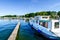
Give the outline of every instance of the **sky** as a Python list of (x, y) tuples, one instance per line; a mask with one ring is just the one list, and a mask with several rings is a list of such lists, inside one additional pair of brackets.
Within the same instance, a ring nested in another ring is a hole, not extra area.
[(28, 13), (36, 12), (45, 11), (60, 11), (60, 0), (0, 0), (0, 16), (5, 15), (24, 15)]

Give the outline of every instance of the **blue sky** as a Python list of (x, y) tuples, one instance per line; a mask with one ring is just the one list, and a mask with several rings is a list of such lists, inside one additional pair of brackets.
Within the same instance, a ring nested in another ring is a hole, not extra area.
[(22, 15), (33, 12), (46, 11), (60, 11), (60, 0), (0, 0), (0, 16), (3, 15)]

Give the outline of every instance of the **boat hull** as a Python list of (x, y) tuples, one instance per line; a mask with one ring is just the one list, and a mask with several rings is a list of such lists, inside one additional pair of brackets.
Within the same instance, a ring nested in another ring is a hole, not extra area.
[[(37, 31), (37, 33), (39, 33), (41, 35), (47, 40), (47, 39), (52, 40), (58, 40), (60, 38), (55, 36), (49, 35), (47, 34), (38, 29), (36, 29), (33, 25), (32, 23), (32, 26), (29, 22), (29, 24), (33, 29)], [(37, 26), (37, 25), (36, 24), (36, 26)], [(44, 29), (43, 28), (43, 30), (44, 30)]]

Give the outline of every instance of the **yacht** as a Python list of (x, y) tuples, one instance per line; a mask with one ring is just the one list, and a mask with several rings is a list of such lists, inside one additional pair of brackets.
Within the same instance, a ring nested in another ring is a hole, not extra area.
[(29, 23), (31, 27), (33, 27), (38, 33), (43, 35), (45, 37), (49, 39), (59, 39), (60, 37), (60, 20), (52, 19), (50, 19), (50, 16), (36, 16), (32, 19), (30, 19)]

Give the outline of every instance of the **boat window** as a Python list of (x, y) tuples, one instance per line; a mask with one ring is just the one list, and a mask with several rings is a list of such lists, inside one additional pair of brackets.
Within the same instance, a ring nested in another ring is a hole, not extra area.
[(43, 17), (41, 18), (46, 18), (47, 19), (49, 17)]
[(39, 26), (40, 25), (44, 27), (48, 28), (48, 22), (39, 22)]
[(55, 22), (55, 28), (59, 28), (59, 22)]
[(47, 28), (48, 28), (48, 22), (43, 22), (43, 26)]
[(43, 22), (39, 22), (39, 25), (43, 26)]
[(38, 23), (38, 20), (36, 20), (36, 23)]

